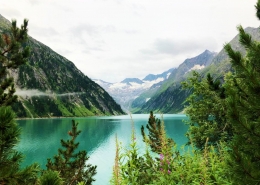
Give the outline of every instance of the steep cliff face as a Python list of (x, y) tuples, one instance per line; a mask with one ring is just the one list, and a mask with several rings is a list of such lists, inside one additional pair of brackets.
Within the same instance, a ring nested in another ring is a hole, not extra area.
[[(45, 45), (30, 37), (29, 37), (28, 42), (31, 52), (28, 64), (21, 66), (18, 70), (10, 71), (15, 80), (15, 86), (17, 90), (17, 94), (19, 97), (19, 101), (13, 107), (18, 117), (37, 117), (60, 116), (80, 116), (103, 115), (107, 115), (124, 114), (121, 108), (105, 90), (86, 76), (70, 61), (55, 52)], [(6, 20), (1, 15), (0, 20), (0, 30), (5, 30), (10, 26), (10, 22)], [(91, 60), (89, 64), (91, 67)]]

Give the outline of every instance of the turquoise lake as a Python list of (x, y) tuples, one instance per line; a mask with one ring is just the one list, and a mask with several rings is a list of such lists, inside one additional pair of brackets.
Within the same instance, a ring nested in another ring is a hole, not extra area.
[[(112, 167), (114, 163), (115, 153), (115, 136), (117, 135), (118, 139), (122, 144), (123, 147), (128, 147), (130, 143), (131, 133), (132, 128), (131, 123), (131, 119), (129, 115), (125, 115), (123, 116), (91, 117), (83, 118), (63, 118), (18, 120), (17, 122), (22, 129), (22, 134), (17, 149), (23, 153), (26, 157), (22, 165), (25, 166), (35, 162), (39, 163), (42, 168), (44, 168), (47, 162), (47, 158), (51, 158), (58, 153), (58, 148), (61, 148), (60, 140), (62, 139), (66, 140), (69, 139), (68, 131), (71, 130), (71, 120), (73, 119), (79, 123), (78, 129), (82, 131), (77, 140), (80, 143), (79, 150), (86, 150), (90, 158), (87, 162), (97, 166), (97, 174), (95, 177), (96, 181), (92, 184), (97, 185), (104, 185), (108, 184), (112, 174)], [(173, 138), (179, 147), (186, 144), (187, 140), (185, 136), (188, 126), (184, 124), (183, 120), (187, 120), (186, 115), (176, 114), (164, 114), (163, 119), (165, 124), (166, 132), (169, 137)], [(135, 129), (137, 143), (141, 153), (145, 150), (145, 145), (142, 140), (141, 131), (140, 129), (142, 125), (146, 125), (148, 121), (149, 115), (147, 114), (142, 114), (140, 115), (132, 115)], [(160, 115), (156, 115), (157, 118), (160, 118)]]

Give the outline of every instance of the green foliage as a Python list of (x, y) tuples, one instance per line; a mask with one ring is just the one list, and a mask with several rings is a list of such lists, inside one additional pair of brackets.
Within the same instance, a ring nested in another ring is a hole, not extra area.
[(257, 9), (256, 14), (257, 18), (260, 19), (260, 1), (258, 0), (256, 6), (255, 4), (256, 11)]
[(188, 95), (189, 95), (189, 92), (185, 90), (183, 90), (179, 84), (177, 85), (173, 85), (169, 87), (163, 91), (158, 94), (156, 94), (139, 109), (135, 109), (135, 112), (133, 113), (149, 113), (151, 109), (153, 109), (155, 113), (156, 112), (178, 113), (182, 111), (184, 107), (184, 105), (183, 103)]
[[(225, 81), (221, 87), (219, 83), (214, 82), (210, 76), (206, 79), (202, 79), (198, 74), (194, 74), (193, 78), (190, 79), (190, 83), (186, 82), (184, 86), (189, 88), (193, 88), (193, 94), (186, 100), (191, 104), (186, 110), (191, 119), (190, 124), (191, 138), (199, 148), (202, 148), (203, 141), (209, 136), (214, 136), (215, 133), (219, 134), (216, 129), (218, 125), (230, 131), (226, 135), (232, 137), (223, 137), (228, 139), (228, 149), (229, 149), (226, 168), (230, 171), (230, 177), (235, 184), (260, 184), (260, 152), (259, 148), (260, 144), (260, 108), (259, 104), (260, 100), (260, 43), (253, 40), (251, 35), (247, 34), (243, 28), (239, 25), (238, 29), (239, 33), (239, 41), (246, 51), (246, 57), (241, 52), (233, 50), (230, 44), (226, 44), (224, 48), (228, 55), (232, 66), (232, 72), (227, 73), (225, 77)], [(258, 1), (256, 6), (258, 19), (259, 17), (259, 9), (260, 1)], [(218, 114), (222, 120), (217, 118)], [(209, 124), (210, 120), (213, 123)], [(217, 124), (213, 125), (215, 121)]]
[(172, 158), (172, 161), (168, 163), (169, 162), (162, 157), (162, 163), (168, 162), (166, 167), (164, 166), (155, 174), (157, 174), (156, 178), (152, 180), (150, 184), (154, 184), (158, 185), (163, 184), (167, 185), (168, 184), (208, 184), (206, 185), (215, 184), (232, 184), (229, 173), (226, 166), (225, 159), (225, 154), (221, 157), (217, 154), (213, 146), (208, 149), (206, 147), (202, 153), (196, 152), (194, 151), (196, 150), (188, 151), (183, 150), (183, 154)]
[(225, 49), (231, 60), (230, 60), (235, 73), (227, 75), (225, 87), (227, 90), (227, 114), (229, 123), (232, 124), (234, 132), (234, 137), (231, 143), (230, 161), (229, 162), (233, 176), (237, 183), (246, 184), (260, 184), (260, 152), (259, 148), (260, 144), (260, 104), (259, 106), (260, 98), (260, 43), (252, 40), (251, 36), (245, 32), (241, 25), (238, 27), (241, 45), (245, 47), (247, 53), (244, 58), (241, 53), (233, 50), (229, 44), (225, 45)]
[(153, 162), (152, 157), (149, 152), (147, 147), (146, 153), (142, 156), (138, 155), (138, 149), (136, 145), (136, 138), (134, 130), (133, 121), (132, 124), (132, 131), (131, 142), (130, 147), (126, 149), (124, 153), (120, 153), (123, 149), (122, 148), (119, 144), (116, 137), (116, 150), (115, 165), (113, 169), (113, 177), (109, 183), (119, 185), (124, 184), (131, 184), (135, 185), (144, 184), (148, 184), (154, 176), (155, 169), (156, 167)]
[(15, 91), (14, 86), (13, 79), (12, 77), (8, 77), (8, 70), (12, 69), (16, 69), (21, 65), (26, 63), (29, 55), (29, 48), (27, 47), (23, 48), (22, 45), (26, 43), (27, 39), (27, 32), (28, 20), (24, 20), (24, 23), (19, 30), (16, 25), (16, 21), (12, 21), (12, 26), (10, 32), (2, 33), (1, 32), (0, 39), (0, 81), (1, 79), (0, 86), (0, 106), (6, 106), (10, 105), (17, 100), (17, 96), (14, 95)]
[(80, 182), (76, 185), (86, 185), (86, 183), (84, 182)]
[(37, 180), (37, 175), (39, 171), (39, 168), (37, 164), (34, 164), (23, 169), (20, 168), (20, 164), (22, 161), (23, 157), (21, 153), (17, 152), (14, 148), (17, 144), (19, 140), (20, 134), (20, 130), (15, 122), (15, 115), (11, 108), (6, 106), (13, 104), (17, 98), (14, 94), (15, 90), (14, 87), (13, 80), (8, 73), (10, 69), (15, 69), (26, 62), (29, 54), (29, 48), (21, 46), (26, 42), (27, 36), (27, 29), (28, 21), (24, 19), (24, 25), (22, 25), (20, 29), (16, 27), (16, 21), (12, 21), (12, 25), (11, 30), (7, 30), (6, 33), (1, 34), (0, 39), (0, 184), (5, 184), (20, 185), (24, 184), (28, 185), (31, 184), (35, 184)]
[[(134, 184), (138, 185), (147, 184), (151, 185), (188, 184), (205, 184), (209, 185), (218, 184), (232, 184), (232, 182), (226, 162), (227, 151), (222, 143), (220, 143), (217, 153), (216, 150), (213, 146), (208, 147), (206, 143), (203, 151), (195, 151), (192, 147), (191, 150), (183, 150), (181, 155), (176, 149), (176, 148), (169, 145), (169, 139), (166, 135), (163, 122), (160, 123), (161, 133), (156, 136), (160, 138), (160, 153), (158, 154), (151, 151), (154, 146), (147, 143), (147, 148), (145, 154), (140, 155), (136, 146), (136, 139), (134, 133), (132, 135), (132, 141), (129, 148), (123, 151), (116, 140), (116, 153), (115, 164), (112, 178), (110, 183), (114, 185), (119, 185)], [(150, 116), (149, 120), (151, 120)]]
[[(152, 110), (150, 113), (150, 117), (149, 118), (148, 123), (146, 126), (149, 132), (148, 137), (146, 135), (144, 131), (144, 126), (141, 127), (141, 131), (143, 138), (144, 142), (150, 143), (149, 144), (150, 146), (152, 151), (158, 154), (161, 154), (162, 152), (162, 145), (164, 137), (162, 137), (163, 131), (164, 133), (164, 128), (162, 127), (160, 119), (154, 117)], [(170, 137), (167, 142), (168, 148), (169, 148), (173, 147), (174, 143), (172, 139)]]
[(227, 122), (226, 113), (227, 109), (225, 99), (225, 89), (218, 80), (214, 80), (210, 74), (207, 75), (207, 78), (202, 78), (198, 72), (194, 71), (193, 76), (186, 81), (182, 83), (184, 89), (191, 89), (192, 93), (186, 100), (188, 104), (184, 112), (189, 116), (189, 120), (187, 122), (190, 126), (187, 135), (189, 135), (189, 144), (191, 143), (190, 138), (198, 149), (203, 149), (206, 140), (208, 137), (208, 143), (211, 145), (217, 146), (219, 141), (229, 141), (232, 137), (232, 130), (231, 125)]
[(93, 177), (96, 173), (96, 166), (93, 166), (89, 164), (86, 164), (86, 162), (89, 158), (86, 151), (81, 151), (75, 152), (78, 147), (79, 143), (75, 141), (77, 137), (80, 133), (81, 131), (77, 130), (78, 123), (77, 122), (76, 124), (74, 120), (72, 120), (72, 130), (68, 132), (68, 134), (71, 138), (70, 140), (64, 141), (62, 138), (61, 143), (61, 144), (64, 149), (59, 149), (58, 151), (58, 155), (54, 156), (54, 161), (50, 160), (49, 158), (46, 166), (48, 170), (56, 171), (59, 172), (61, 178), (64, 180), (65, 184), (68, 184), (75, 185), (80, 182), (84, 182), (88, 185), (89, 185), (94, 181)]
[(112, 177), (110, 181), (110, 183), (116, 185), (120, 185), (121, 183), (120, 169), (119, 162), (119, 155), (120, 155), (119, 153), (120, 149), (118, 148), (120, 148), (117, 137), (116, 135), (116, 148), (115, 161), (113, 169)]
[(40, 185), (62, 185), (63, 183), (62, 179), (60, 177), (58, 172), (56, 171), (52, 171), (46, 170), (48, 171), (44, 171), (43, 175), (39, 178), (39, 181)]
[[(104, 113), (100, 111), (100, 110), (95, 107), (91, 107), (87, 108), (86, 104), (79, 99), (78, 100), (78, 95), (58, 96), (52, 95), (54, 96), (34, 96), (29, 98), (27, 97), (22, 98), (22, 96), (16, 103), (12, 105), (13, 110), (15, 111), (18, 117), (30, 117), (34, 118), (43, 117), (74, 117), (72, 116), (79, 117), (86, 116), (103, 115)], [(80, 99), (84, 97), (84, 95), (80, 95)], [(110, 115), (110, 113), (109, 112), (105, 112), (105, 114)]]
[(0, 107), (0, 167), (1, 165), (0, 172), (0, 184), (11, 184), (15, 185), (22, 184), (34, 184), (37, 179), (37, 174), (40, 168), (36, 164), (29, 166), (24, 169), (20, 169), (20, 163), (22, 162), (23, 156), (20, 152), (18, 152), (14, 149), (15, 145), (19, 142), (18, 138), (20, 137), (20, 130), (17, 125), (15, 121), (15, 115), (10, 107)]

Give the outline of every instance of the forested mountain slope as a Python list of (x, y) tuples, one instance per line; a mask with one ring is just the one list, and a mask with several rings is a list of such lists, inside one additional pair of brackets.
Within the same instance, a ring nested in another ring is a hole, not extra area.
[[(61, 116), (80, 116), (105, 115), (124, 114), (121, 108), (105, 90), (82, 73), (73, 63), (55, 52), (47, 46), (43, 44), (31, 37), (28, 38), (28, 45), (31, 50), (29, 61), (26, 65), (21, 66), (18, 70), (12, 71), (9, 73), (15, 78), (15, 86), (17, 90), (17, 95), (19, 95), (19, 100), (13, 107), (18, 117), (38, 117)], [(8, 29), (10, 25), (10, 22), (0, 15), (0, 32), (5, 33)], [(91, 61), (88, 61), (88, 65), (91, 65)]]

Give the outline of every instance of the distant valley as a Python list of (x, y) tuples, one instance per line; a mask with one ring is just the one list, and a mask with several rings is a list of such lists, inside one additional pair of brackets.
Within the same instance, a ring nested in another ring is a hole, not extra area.
[[(131, 107), (132, 101), (139, 97), (141, 94), (147, 91), (152, 88), (158, 89), (163, 81), (165, 81), (169, 77), (171, 73), (174, 69), (173, 68), (166, 71), (161, 74), (155, 75), (151, 74), (147, 75), (144, 79), (141, 80), (137, 78), (127, 78), (120, 82), (116, 83), (112, 83), (106, 82), (102, 80), (94, 79), (94, 81), (102, 87), (114, 98), (116, 102), (120, 104), (123, 109), (127, 112), (131, 110)], [(146, 101), (150, 100), (149, 99), (148, 97), (145, 101)]]

